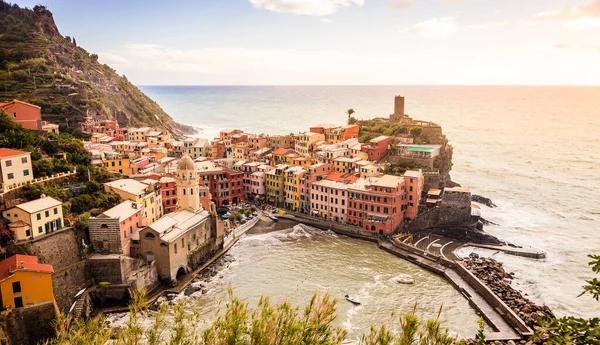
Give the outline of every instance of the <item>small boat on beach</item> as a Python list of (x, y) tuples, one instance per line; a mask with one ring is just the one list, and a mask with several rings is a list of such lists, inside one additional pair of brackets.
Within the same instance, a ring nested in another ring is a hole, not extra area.
[(401, 284), (414, 284), (414, 282), (415, 282), (413, 278), (409, 276), (401, 276), (396, 280)]
[(360, 305), (361, 303), (361, 302), (353, 298), (348, 295), (346, 295), (344, 296), (346, 300), (347, 300), (355, 305)]

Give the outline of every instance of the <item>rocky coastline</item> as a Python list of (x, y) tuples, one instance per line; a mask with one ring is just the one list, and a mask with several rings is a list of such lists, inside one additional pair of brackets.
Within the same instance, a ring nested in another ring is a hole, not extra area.
[[(514, 278), (514, 274), (504, 270), (502, 263), (490, 258), (469, 258), (462, 260), (465, 267), (471, 271), (476, 277), (482, 281), (534, 331), (540, 329), (537, 320), (540, 318), (556, 318), (548, 306), (541, 306), (526, 298), (523, 294), (512, 287), (511, 283)], [(544, 343), (544, 335), (527, 340), (523, 340), (519, 343), (530, 345)], [(494, 344), (503, 344), (499, 342), (494, 342)], [(510, 342), (504, 344), (512, 344)]]

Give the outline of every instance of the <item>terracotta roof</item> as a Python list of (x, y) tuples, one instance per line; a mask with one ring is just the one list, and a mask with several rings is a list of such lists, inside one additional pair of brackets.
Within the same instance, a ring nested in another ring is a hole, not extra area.
[(36, 256), (22, 255), (16, 254), (0, 262), (0, 280), (3, 280), (14, 274), (14, 272), (18, 270), (22, 271), (26, 271), (52, 273), (54, 272), (52, 266), (47, 264), (39, 264)]
[(341, 182), (354, 183), (359, 178), (356, 176), (351, 174), (339, 172), (340, 171), (333, 171), (329, 173), (328, 173), (325, 179), (328, 180), (332, 181)]
[(28, 152), (16, 150), (5, 148), (0, 148), (0, 157), (8, 157), (18, 155), (27, 154)]
[(289, 149), (281, 148), (279, 148), (271, 153), (274, 155), (284, 155), (288, 153), (288, 152), (292, 150)]
[(35, 107), (39, 109), (41, 109), (42, 108), (36, 105), (21, 101), (15, 99), (9, 102), (5, 103), (0, 103), (0, 107), (4, 108), (12, 104), (14, 104), (18, 103), (30, 106)]

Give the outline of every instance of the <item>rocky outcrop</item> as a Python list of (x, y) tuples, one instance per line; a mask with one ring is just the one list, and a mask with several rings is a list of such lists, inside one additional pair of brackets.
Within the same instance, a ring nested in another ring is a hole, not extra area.
[(462, 227), (458, 226), (454, 226), (450, 227), (437, 227), (418, 230), (411, 230), (410, 232), (414, 234), (422, 233), (425, 234), (432, 234), (454, 239), (464, 242), (469, 242), (483, 244), (504, 244), (504, 242), (496, 237), (482, 230), (479, 230), (475, 228), (466, 226)]
[(472, 201), (485, 205), (491, 208), (494, 208), (498, 206), (494, 204), (491, 199), (478, 195), (474, 194), (471, 197)]

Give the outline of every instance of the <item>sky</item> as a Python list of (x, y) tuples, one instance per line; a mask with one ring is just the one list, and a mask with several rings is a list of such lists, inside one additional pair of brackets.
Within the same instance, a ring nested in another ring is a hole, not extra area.
[(77, 43), (138, 85), (600, 85), (600, 0), (196, 0), (169, 1), (113, 0), (96, 1), (84, 0), (12, 0), (21, 6), (31, 7), (41, 3), (51, 10), (61, 34), (77, 38)]

